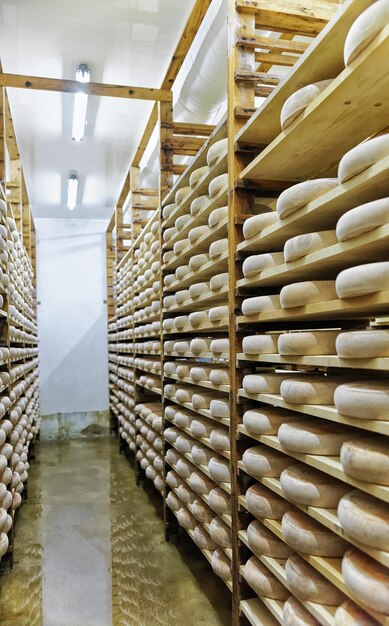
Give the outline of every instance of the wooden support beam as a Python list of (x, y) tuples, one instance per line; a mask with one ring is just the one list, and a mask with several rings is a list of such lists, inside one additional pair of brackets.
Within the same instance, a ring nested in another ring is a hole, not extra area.
[(132, 193), (136, 193), (143, 196), (157, 196), (159, 195), (159, 191), (156, 189), (144, 188), (140, 187), (138, 188), (132, 189)]
[(301, 54), (305, 52), (309, 44), (305, 42), (286, 40), (283, 38), (279, 38), (260, 36), (247, 37), (247, 36), (238, 37), (237, 45), (257, 49), (266, 49), (276, 53), (280, 53), (284, 52), (288, 53)]
[(256, 29), (274, 30), (277, 32), (288, 32), (297, 35), (317, 35), (338, 10), (338, 5), (334, 3), (321, 0), (290, 0), (286, 3), (279, 0), (236, 0), (236, 6), (238, 11), (243, 13), (255, 14), (255, 25)]
[(205, 138), (199, 137), (192, 137), (190, 136), (185, 138), (177, 136), (172, 136), (171, 148), (175, 154), (187, 154), (187, 152), (180, 152), (180, 150), (187, 150), (194, 151), (195, 154), (201, 149), (205, 141)]
[(99, 83), (81, 83), (75, 80), (57, 79), (4, 73), (0, 73), (0, 86), (35, 90), (54, 91), (58, 92), (71, 93), (81, 92), (89, 95), (102, 96), (121, 98), (172, 102), (172, 92), (167, 89), (160, 89)]
[(275, 86), (279, 84), (283, 77), (278, 75), (274, 75), (268, 74), (264, 72), (258, 72), (246, 70), (240, 70), (235, 72), (235, 78), (234, 76), (236, 82), (245, 82), (253, 84), (271, 85)]
[(192, 136), (190, 135), (208, 137), (212, 133), (215, 128), (214, 125), (201, 124), (197, 124), (178, 122), (173, 122), (173, 134), (179, 135)]
[(160, 145), (160, 182), (159, 186), (160, 190), (160, 205), (173, 184), (173, 175), (172, 171), (173, 161), (173, 148), (172, 115), (173, 115), (171, 103), (159, 102), (159, 121), (160, 135), (159, 139)]
[(175, 175), (179, 176), (186, 170), (187, 166), (188, 165), (180, 164), (173, 164), (171, 167), (171, 171), (173, 175)]
[(270, 66), (274, 65), (291, 67), (295, 64), (299, 57), (297, 56), (282, 54), (275, 54), (268, 52), (255, 52), (255, 61), (259, 63), (263, 63), (270, 64)]
[(248, 119), (256, 112), (257, 108), (255, 107), (246, 107), (236, 106), (234, 112), (235, 118), (239, 118), (247, 120)]
[(275, 87), (267, 86), (260, 85), (255, 87), (255, 96), (258, 97), (267, 97), (271, 94)]
[(11, 160), (16, 160), (20, 159), (20, 156), (15, 134), (13, 122), (8, 99), (6, 92), (4, 92), (4, 135), (5, 141), (9, 155)]

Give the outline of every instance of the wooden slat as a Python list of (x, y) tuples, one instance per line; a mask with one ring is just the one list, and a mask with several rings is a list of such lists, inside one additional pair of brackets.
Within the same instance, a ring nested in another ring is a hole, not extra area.
[(287, 40), (282, 38), (278, 38), (261, 36), (256, 35), (252, 37), (243, 36), (238, 38), (236, 43), (246, 47), (258, 49), (258, 48), (267, 49), (275, 53), (290, 52), (288, 53), (303, 54), (310, 44), (304, 42)]
[(277, 86), (283, 77), (282, 76), (274, 75), (267, 74), (266, 72), (257, 72), (249, 70), (237, 70), (234, 77), (236, 82), (245, 82), (253, 84), (270, 85)]
[(215, 128), (215, 125), (201, 124), (197, 124), (181, 122), (173, 122), (173, 133), (180, 135), (195, 135), (207, 137), (212, 133)]
[(297, 56), (288, 55), (282, 54), (275, 54), (268, 52), (255, 52), (255, 58), (256, 62), (270, 64), (270, 66), (274, 65), (291, 67), (297, 62), (298, 58)]

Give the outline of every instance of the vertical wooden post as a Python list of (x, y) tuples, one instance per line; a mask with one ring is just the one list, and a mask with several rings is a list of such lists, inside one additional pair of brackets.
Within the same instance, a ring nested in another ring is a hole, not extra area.
[(6, 178), (5, 165), (5, 121), (4, 108), (5, 88), (0, 88), (0, 182), (4, 183)]
[(142, 229), (142, 222), (136, 221), (142, 218), (140, 210), (135, 208), (137, 204), (140, 204), (141, 198), (140, 194), (135, 191), (141, 187), (140, 168), (139, 166), (130, 166), (130, 184), (131, 200), (130, 211), (131, 233), (131, 240), (133, 244), (138, 236)]
[(172, 102), (159, 102), (159, 121), (160, 143), (160, 182), (159, 186), (160, 190), (160, 205), (173, 184), (173, 117)]

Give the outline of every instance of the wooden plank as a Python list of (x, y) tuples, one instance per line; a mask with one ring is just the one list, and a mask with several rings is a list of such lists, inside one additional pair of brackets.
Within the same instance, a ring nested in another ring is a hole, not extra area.
[(173, 135), (172, 138), (171, 145), (166, 147), (171, 147), (175, 154), (181, 154), (180, 150), (188, 150), (194, 151), (195, 154), (200, 150), (204, 143), (205, 139), (200, 137), (194, 137), (190, 136), (184, 137)]
[(165, 103), (161, 102), (159, 105), (159, 132), (160, 176), (159, 186), (160, 192), (159, 200), (161, 205), (163, 200), (173, 185), (173, 173), (172, 169), (173, 165), (173, 144), (172, 121), (173, 112), (171, 103)]
[(303, 54), (310, 44), (304, 42), (288, 40), (287, 39), (255, 35), (251, 37), (244, 35), (237, 38), (236, 45), (239, 45), (256, 49), (266, 49), (279, 54), (284, 52), (298, 54)]
[(89, 83), (81, 83), (75, 80), (59, 79), (21, 75), (5, 73), (0, 73), (0, 85), (7, 87), (59, 92), (70, 93), (76, 93), (81, 92), (89, 95), (102, 96), (121, 98), (172, 102), (172, 92), (167, 89), (160, 89), (100, 83), (91, 82)]
[(214, 131), (215, 127), (214, 125), (203, 124), (199, 124), (183, 122), (173, 122), (173, 133), (180, 135), (195, 135), (207, 137)]
[(375, 371), (389, 371), (389, 357), (350, 359), (342, 358), (335, 355), (286, 356), (282, 356), (278, 354), (246, 355), (240, 352), (237, 357), (240, 360), (251, 362), (270, 363), (276, 365), (289, 364), (293, 364), (297, 366), (328, 368), (363, 369)]
[(284, 77), (277, 75), (271, 75), (265, 72), (259, 72), (248, 70), (237, 70), (234, 75), (235, 81), (238, 82), (244, 82), (256, 84), (277, 86)]
[(285, 66), (291, 67), (297, 62), (298, 58), (297, 56), (281, 54), (275, 54), (268, 52), (255, 52), (255, 61), (259, 63), (264, 63), (272, 65)]

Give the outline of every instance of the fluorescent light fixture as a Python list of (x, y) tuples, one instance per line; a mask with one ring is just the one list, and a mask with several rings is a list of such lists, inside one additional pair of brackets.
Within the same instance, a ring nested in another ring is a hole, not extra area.
[[(73, 126), (72, 129), (72, 139), (78, 142), (82, 140), (84, 136), (86, 121), (86, 113), (87, 109), (88, 95), (81, 92), (76, 92), (74, 98)], [(86, 64), (82, 64), (77, 68), (76, 75), (76, 80), (81, 83), (88, 83), (90, 80), (90, 72)]]
[(69, 209), (70, 210), (74, 210), (75, 207), (77, 203), (78, 180), (77, 175), (73, 174), (69, 176), (68, 183), (68, 196), (67, 205)]

